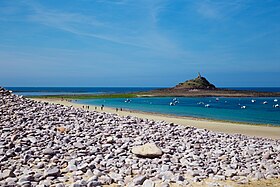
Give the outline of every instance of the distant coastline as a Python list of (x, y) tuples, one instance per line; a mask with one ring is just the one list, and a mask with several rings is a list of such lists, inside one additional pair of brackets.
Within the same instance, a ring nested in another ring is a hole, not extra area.
[(98, 98), (119, 98), (123, 97), (127, 98), (140, 97), (154, 97), (159, 96), (163, 97), (167, 96), (176, 97), (276, 97), (280, 96), (280, 87), (230, 87), (220, 88), (216, 90), (198, 90), (194, 89), (188, 90), (170, 90), (170, 88), (154, 87), (5, 87), (10, 90), (11, 90), (17, 94), (22, 95), (29, 97), (33, 97), (56, 98), (81, 99)]
[(30, 95), (27, 97), (34, 98), (54, 98), (77, 99), (92, 99), (115, 98), (126, 98), (149, 97), (280, 97), (280, 92), (263, 92), (249, 91), (227, 90), (222, 89), (218, 90), (199, 90), (177, 91), (172, 91), (157, 89), (158, 90), (154, 90), (146, 92), (142, 92), (120, 93), (115, 93), (89, 94), (85, 93), (81, 94), (77, 93), (65, 94), (52, 94), (54, 95), (48, 94), (43, 95), (41, 94), (34, 95)]

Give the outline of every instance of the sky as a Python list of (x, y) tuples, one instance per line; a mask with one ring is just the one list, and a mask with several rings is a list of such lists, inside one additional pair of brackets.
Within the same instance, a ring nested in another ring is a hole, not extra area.
[(105, 86), (128, 87), (132, 86), (155, 87), (166, 87), (173, 86), (180, 82), (196, 77), (199, 72), (211, 82), (219, 87), (280, 87), (280, 0), (232, 0), (228, 1), (220, 0), (110, 0), (33, 0), (0, 0), (0, 86)]

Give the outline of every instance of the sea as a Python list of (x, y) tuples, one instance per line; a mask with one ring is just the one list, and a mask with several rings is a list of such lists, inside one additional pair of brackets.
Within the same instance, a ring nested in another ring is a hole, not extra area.
[[(108, 99), (93, 99), (77, 100), (75, 102), (87, 105), (95, 105), (99, 106), (103, 105), (106, 107), (121, 108), (129, 110), (158, 113), (171, 115), (193, 117), (227, 121), (238, 122), (243, 122), (251, 124), (265, 124), (269, 125), (280, 126), (280, 108), (275, 106), (280, 106), (280, 97), (246, 98), (230, 98), (218, 97), (220, 98), (212, 97), (197, 98), (177, 97), (178, 98), (170, 97), (157, 97), (149, 98), (145, 97), (143, 98), (134, 98), (126, 99), (128, 98)], [(101, 94), (124, 93), (153, 90), (159, 88), (151, 87), (8, 87), (6, 88), (12, 90), (15, 94), (27, 96), (34, 96), (76, 94)], [(265, 87), (261, 88), (245, 87), (231, 87), (227, 89), (260, 91), (267, 92), (280, 92), (280, 87)]]

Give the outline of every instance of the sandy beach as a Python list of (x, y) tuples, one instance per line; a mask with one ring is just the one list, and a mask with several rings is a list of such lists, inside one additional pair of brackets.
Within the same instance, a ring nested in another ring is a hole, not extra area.
[[(134, 111), (129, 111), (125, 110), (116, 112), (117, 111), (113, 108), (108, 107), (104, 106), (103, 112), (113, 113), (117, 113), (121, 116), (128, 116), (128, 115), (151, 120), (160, 121), (164, 121), (181, 125), (191, 126), (202, 129), (205, 129), (217, 132), (221, 132), (231, 134), (241, 134), (249, 136), (277, 139), (280, 139), (280, 127), (269, 126), (261, 125), (254, 125), (238, 123), (227, 122), (221, 121), (216, 121), (212, 120), (195, 118), (187, 117), (182, 117), (167, 115), (157, 114), (144, 112)], [(33, 99), (33, 100), (53, 103), (60, 104), (67, 106), (71, 106), (75, 107), (82, 108), (83, 105), (59, 99)], [(89, 105), (89, 110), (93, 110), (101, 112), (100, 106)]]

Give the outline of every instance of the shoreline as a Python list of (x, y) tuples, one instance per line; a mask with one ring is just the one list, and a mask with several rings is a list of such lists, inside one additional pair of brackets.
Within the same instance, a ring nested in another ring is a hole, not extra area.
[[(162, 114), (139, 111), (131, 110), (126, 110), (116, 112), (115, 108), (107, 107), (105, 106), (103, 110), (100, 109), (100, 106), (93, 105), (89, 105), (89, 110), (94, 111), (101, 112), (105, 112), (117, 114), (121, 116), (133, 116), (145, 119), (153, 120), (158, 121), (165, 121), (169, 123), (179, 124), (177, 125), (191, 126), (202, 129), (206, 129), (211, 131), (230, 134), (240, 134), (253, 137), (269, 138), (274, 139), (280, 139), (280, 127), (270, 125), (262, 124), (249, 124), (249, 123), (222, 121), (209, 119), (190, 117), (179, 116), (175, 116), (167, 114)], [(60, 99), (30, 98), (31, 100), (46, 102), (68, 106), (74, 106), (72, 107), (82, 108), (83, 104), (81, 104)], [(97, 107), (97, 109), (94, 108)]]

